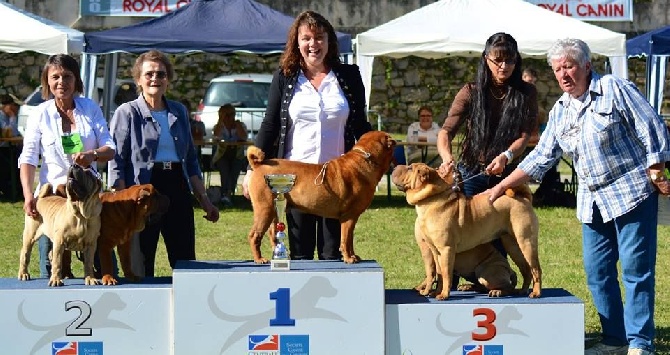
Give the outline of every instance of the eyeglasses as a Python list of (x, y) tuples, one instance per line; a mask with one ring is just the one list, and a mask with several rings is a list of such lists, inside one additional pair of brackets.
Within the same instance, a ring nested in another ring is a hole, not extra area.
[(433, 115), (431, 114), (423, 114), (419, 115), (419, 117), (433, 117)]
[(516, 63), (516, 58), (510, 58), (502, 60), (495, 59), (491, 59), (491, 58), (487, 56), (486, 58), (495, 65), (500, 68), (504, 64), (508, 66), (515, 65)]
[(149, 80), (150, 78), (151, 80), (154, 76), (158, 79), (163, 79), (167, 78), (167, 72), (163, 71), (148, 71), (144, 73), (144, 77)]

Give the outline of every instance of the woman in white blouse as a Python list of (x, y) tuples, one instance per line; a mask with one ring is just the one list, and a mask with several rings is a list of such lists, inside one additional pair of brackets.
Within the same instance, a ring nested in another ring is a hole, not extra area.
[[(27, 121), (23, 142), (23, 149), (18, 161), (24, 202), (24, 211), (29, 217), (39, 217), (36, 207), (36, 194), (44, 183), (51, 183), (54, 187), (67, 182), (67, 170), (73, 164), (96, 169), (96, 162), (106, 162), (114, 157), (115, 147), (99, 105), (90, 99), (78, 95), (84, 90), (78, 63), (73, 57), (65, 54), (57, 54), (48, 58), (41, 75), (42, 97), (48, 100), (39, 105)], [(43, 235), (38, 242), (40, 259), (40, 277), (48, 277), (51, 270), (48, 264), (48, 253), (52, 243)], [(40, 155), (42, 159), (37, 189), (33, 189), (36, 169), (39, 164)]]

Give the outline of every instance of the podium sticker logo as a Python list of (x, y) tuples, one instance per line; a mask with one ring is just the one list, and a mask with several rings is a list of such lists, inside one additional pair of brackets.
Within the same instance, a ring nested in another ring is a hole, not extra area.
[(52, 355), (103, 355), (103, 342), (52, 342)]
[(280, 354), (303, 355), (309, 355), (309, 335), (281, 335), (280, 348)]
[(503, 355), (503, 345), (463, 345), (463, 350), (462, 354), (465, 355)]
[(279, 335), (248, 335), (248, 350), (253, 351), (279, 351)]

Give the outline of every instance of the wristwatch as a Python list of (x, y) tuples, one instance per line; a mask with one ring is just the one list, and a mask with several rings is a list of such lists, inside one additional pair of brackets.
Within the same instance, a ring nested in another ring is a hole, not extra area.
[(94, 158), (93, 160), (96, 161), (98, 161), (98, 157), (99, 158), (97, 150), (94, 149), (92, 152), (93, 152)]
[(659, 171), (657, 172), (655, 171), (650, 174), (650, 177), (652, 181), (652, 182), (657, 183), (666, 180), (666, 178), (663, 172)]
[(512, 151), (511, 150), (507, 150), (500, 155), (504, 155), (507, 159), (506, 165), (509, 165), (512, 161), (514, 157), (514, 155)]

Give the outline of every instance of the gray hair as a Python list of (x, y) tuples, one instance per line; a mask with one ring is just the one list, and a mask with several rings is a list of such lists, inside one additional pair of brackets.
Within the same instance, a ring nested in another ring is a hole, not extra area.
[(577, 62), (579, 66), (583, 68), (591, 59), (591, 52), (587, 44), (583, 41), (578, 39), (567, 38), (565, 39), (561, 39), (555, 42), (550, 48), (547, 53), (547, 60), (549, 65), (551, 65), (553, 60), (557, 60), (563, 58), (571, 59)]

